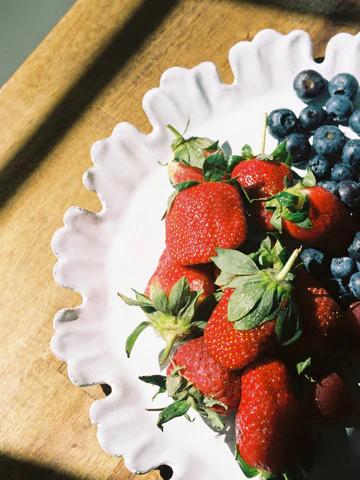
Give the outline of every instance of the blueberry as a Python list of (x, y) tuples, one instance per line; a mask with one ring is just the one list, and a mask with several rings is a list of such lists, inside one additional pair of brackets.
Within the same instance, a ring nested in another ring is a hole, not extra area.
[(356, 139), (352, 139), (347, 141), (343, 149), (342, 156), (342, 161), (354, 167), (355, 168), (360, 170), (360, 140)]
[(324, 93), (326, 86), (326, 82), (324, 78), (317, 72), (313, 70), (304, 70), (299, 73), (295, 78), (293, 83), (293, 87), (295, 91), (299, 98), (306, 101), (313, 100), (319, 97)]
[(271, 135), (277, 139), (282, 140), (288, 135), (295, 130), (298, 125), (298, 121), (296, 116), (293, 111), (288, 109), (282, 108), (274, 110), (269, 114), (268, 119), (268, 124)]
[(300, 258), (306, 270), (310, 273), (317, 277), (322, 276), (326, 273), (325, 256), (321, 251), (312, 248), (304, 249), (300, 255)]
[(328, 114), (329, 118), (335, 122), (340, 123), (346, 123), (350, 116), (353, 110), (353, 105), (351, 101), (347, 96), (343, 95), (336, 95), (329, 98), (325, 104), (325, 108)]
[(360, 209), (360, 185), (356, 182), (350, 180), (346, 180), (338, 183), (338, 194), (343, 202), (349, 206), (352, 210), (359, 211)]
[(352, 75), (348, 73), (339, 73), (332, 78), (329, 83), (328, 88), (330, 95), (344, 95), (349, 98), (353, 98), (357, 93), (359, 88), (359, 84), (356, 78)]
[(319, 186), (335, 194), (337, 191), (338, 186), (337, 182), (329, 180), (327, 181), (322, 181), (316, 184)]
[(357, 272), (352, 275), (349, 282), (349, 287), (351, 291), (357, 299), (360, 299), (360, 272)]
[(360, 110), (354, 110), (349, 120), (349, 125), (350, 127), (355, 133), (360, 134)]
[(329, 160), (324, 157), (319, 155), (316, 155), (310, 159), (308, 165), (311, 169), (317, 179), (322, 179), (326, 177), (330, 174), (331, 166)]
[(352, 180), (356, 177), (356, 172), (354, 168), (349, 165), (345, 163), (337, 163), (339, 164), (335, 164), (331, 171), (331, 178), (332, 180), (337, 182), (341, 182), (345, 180)]
[(335, 278), (339, 278), (343, 280), (349, 279), (352, 274), (356, 271), (356, 263), (352, 258), (348, 257), (341, 257), (339, 258), (333, 258), (330, 267), (331, 273)]
[(341, 303), (346, 306), (350, 304), (354, 301), (354, 297), (348, 286), (344, 284), (342, 280), (338, 278), (332, 278), (327, 281), (326, 286), (331, 295), (337, 299)]
[(349, 245), (348, 252), (351, 258), (357, 262), (360, 262), (360, 232), (358, 232), (355, 236), (355, 237), (351, 245), (350, 246)]
[(302, 133), (291, 133), (286, 140), (286, 148), (288, 152), (292, 155), (292, 162), (295, 164), (300, 163), (306, 159), (307, 159), (311, 151), (311, 146), (308, 139), (308, 136)]
[(320, 127), (315, 131), (313, 139), (313, 146), (315, 150), (319, 155), (330, 156), (335, 156), (340, 154), (346, 141), (346, 137), (343, 133), (338, 127), (330, 125), (325, 125)]
[(314, 105), (309, 105), (302, 110), (299, 115), (299, 120), (301, 125), (305, 130), (312, 131), (319, 127), (322, 124), (326, 123), (328, 117), (326, 111), (322, 108), (318, 106)]

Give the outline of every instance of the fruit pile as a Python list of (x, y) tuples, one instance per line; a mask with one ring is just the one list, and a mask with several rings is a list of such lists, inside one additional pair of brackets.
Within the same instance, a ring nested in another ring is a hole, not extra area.
[[(332, 121), (344, 120), (345, 101), (340, 95), (350, 98), (358, 91), (357, 82), (350, 75), (340, 74), (329, 82), (330, 99), (326, 104), (327, 112), (312, 105), (303, 110), (298, 119), (291, 111), (282, 109), (271, 113), (267, 120), (270, 130), (281, 142), (270, 155), (255, 155), (247, 144), (238, 155), (229, 154), (218, 143), (206, 138), (193, 137), (186, 139), (170, 125), (175, 138), (172, 144), (173, 158), (168, 164), (168, 174), (174, 189), (164, 214), (166, 247), (143, 294), (134, 290), (135, 299), (118, 294), (126, 304), (140, 307), (147, 317), (126, 340), (126, 352), (129, 357), (138, 337), (145, 328), (152, 327), (165, 343), (159, 358), (166, 373), (139, 377), (143, 381), (158, 387), (158, 393), (166, 393), (174, 402), (160, 410), (157, 424), (161, 430), (169, 420), (183, 415), (189, 420), (190, 410), (196, 410), (209, 426), (220, 433), (225, 429), (224, 416), (232, 417), (236, 435), (236, 458), (245, 475), (250, 477), (260, 474), (264, 479), (305, 478), (313, 451), (312, 430), (317, 419), (339, 421), (350, 418), (354, 405), (346, 383), (344, 354), (360, 345), (360, 281), (360, 221), (343, 198), (317, 183), (311, 164), (304, 178), (299, 178), (290, 166), (307, 157), (312, 148), (304, 131), (315, 131), (313, 143), (318, 157), (336, 166), (337, 155), (346, 150), (342, 132), (334, 125), (321, 126), (333, 111)], [(320, 75), (307, 71), (299, 73), (294, 82), (296, 93), (307, 102), (323, 95), (326, 83)], [(342, 163), (360, 171), (356, 162), (350, 164), (346, 153)], [(355, 115), (351, 121), (352, 128), (358, 128)]]

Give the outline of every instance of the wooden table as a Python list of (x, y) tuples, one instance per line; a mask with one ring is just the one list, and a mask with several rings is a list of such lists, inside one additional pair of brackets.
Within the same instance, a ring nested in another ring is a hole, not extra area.
[[(95, 140), (108, 136), (117, 122), (126, 119), (147, 132), (150, 127), (141, 108), (141, 99), (148, 89), (157, 85), (162, 71), (171, 65), (193, 66), (205, 59), (216, 62), (224, 81), (232, 81), (227, 59), (228, 50), (236, 41), (252, 38), (258, 30), (270, 27), (285, 33), (298, 28), (308, 30), (314, 40), (314, 56), (322, 56), (327, 40), (338, 31), (357, 32), (360, 16), (360, 2), (340, 0), (319, 1), (263, 0), (254, 1), (178, 0), (79, 0), (0, 91), (0, 202), (1, 248), (0, 411), (0, 479), (92, 479), (101, 480), (139, 478), (129, 473), (120, 459), (107, 456), (98, 446), (95, 427), (90, 424), (88, 410), (92, 401), (104, 395), (100, 387), (81, 389), (72, 385), (67, 377), (65, 365), (54, 358), (49, 348), (49, 341), (52, 334), (52, 317), (59, 308), (78, 304), (79, 296), (56, 286), (52, 278), (52, 268), (56, 260), (50, 250), (50, 240), (53, 233), (61, 225), (64, 211), (73, 204), (93, 210), (100, 209), (97, 197), (82, 187), (82, 174), (90, 165), (89, 148)], [(160, 478), (158, 471), (140, 478)]]

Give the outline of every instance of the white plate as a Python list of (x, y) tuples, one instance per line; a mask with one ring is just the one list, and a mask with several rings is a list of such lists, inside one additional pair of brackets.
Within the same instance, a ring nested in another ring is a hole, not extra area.
[[(157, 414), (144, 411), (147, 407), (161, 405), (168, 401), (166, 397), (151, 404), (154, 388), (139, 381), (137, 376), (158, 372), (157, 355), (163, 344), (150, 329), (144, 332), (135, 345), (131, 359), (125, 358), (124, 347), (126, 337), (143, 318), (142, 311), (124, 305), (116, 296), (117, 291), (130, 294), (130, 286), (142, 291), (155, 267), (164, 245), (164, 226), (160, 221), (170, 190), (165, 170), (157, 163), (169, 161), (171, 136), (165, 127), (169, 122), (181, 132), (190, 119), (187, 135), (202, 135), (223, 141), (228, 140), (236, 153), (244, 143), (250, 143), (256, 152), (260, 147), (264, 113), (279, 107), (289, 107), (298, 113), (303, 106), (293, 93), (292, 82), (297, 73), (306, 68), (315, 68), (327, 78), (345, 70), (360, 78), (360, 35), (338, 34), (328, 43), (324, 63), (314, 63), (311, 41), (305, 32), (294, 31), (285, 36), (271, 30), (264, 30), (257, 34), (253, 41), (237, 43), (230, 51), (229, 59), (234, 76), (234, 84), (222, 84), (214, 64), (205, 62), (189, 70), (177, 67), (169, 69), (162, 75), (159, 87), (150, 91), (144, 96), (143, 107), (153, 127), (151, 134), (145, 136), (128, 123), (118, 124), (110, 137), (94, 144), (91, 151), (94, 167), (84, 174), (84, 185), (98, 194), (104, 209), (97, 214), (74, 207), (68, 210), (64, 219), (65, 226), (54, 234), (52, 246), (58, 258), (54, 273), (56, 282), (63, 287), (74, 289), (82, 295), (83, 301), (78, 308), (59, 311), (54, 320), (55, 333), (51, 345), (56, 356), (67, 362), (70, 381), (80, 386), (102, 383), (110, 384), (112, 391), (109, 396), (92, 404), (90, 418), (98, 427), (97, 435), (102, 448), (113, 455), (123, 455), (130, 471), (144, 472), (165, 463), (173, 468), (173, 479), (194, 480), (237, 480), (243, 477), (233, 457), (233, 439), (231, 433), (226, 437), (213, 433), (198, 416), (192, 424), (180, 417), (166, 425), (163, 433), (155, 426)], [(358, 467), (352, 465), (358, 432), (349, 430), (343, 455), (337, 448), (335, 462), (321, 462), (332, 473), (331, 478), (359, 479)], [(330, 478), (330, 473), (318, 474), (312, 478)], [(276, 143), (268, 137), (267, 151)]]

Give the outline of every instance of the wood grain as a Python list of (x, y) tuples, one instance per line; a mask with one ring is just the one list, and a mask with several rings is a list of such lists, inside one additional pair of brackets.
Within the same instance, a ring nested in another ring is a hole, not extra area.
[[(95, 140), (109, 135), (117, 121), (128, 120), (147, 132), (150, 127), (141, 108), (142, 95), (150, 88), (157, 85), (162, 71), (175, 64), (190, 67), (204, 60), (215, 61), (225, 82), (232, 80), (227, 60), (228, 49), (238, 40), (252, 38), (261, 28), (274, 28), (284, 33), (297, 28), (308, 30), (313, 39), (315, 55), (322, 56), (327, 40), (338, 31), (356, 32), (360, 9), (356, 3), (334, 1), (297, 3), (297, 8), (288, 11), (285, 7), (293, 2), (267, 2), (198, 0), (171, 1), (109, 0), (79, 0), (75, 5), (0, 91), (0, 193), (5, 199), (0, 214), (1, 289), (0, 370), (0, 479), (31, 478), (31, 472), (38, 474), (33, 478), (64, 479), (124, 480), (135, 477), (126, 471), (120, 459), (108, 457), (98, 446), (95, 427), (90, 424), (88, 410), (92, 400), (103, 395), (100, 387), (81, 389), (72, 385), (66, 377), (66, 366), (53, 357), (48, 346), (52, 331), (52, 317), (59, 308), (78, 304), (77, 294), (57, 288), (52, 279), (52, 270), (55, 260), (49, 247), (52, 234), (62, 223), (63, 212), (72, 204), (98, 211), (99, 205), (96, 196), (82, 188), (81, 175), (90, 166), (89, 147)], [(159, 478), (158, 472), (140, 478)], [(353, 8), (351, 16), (344, 7)]]

